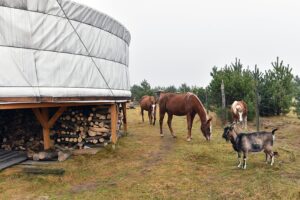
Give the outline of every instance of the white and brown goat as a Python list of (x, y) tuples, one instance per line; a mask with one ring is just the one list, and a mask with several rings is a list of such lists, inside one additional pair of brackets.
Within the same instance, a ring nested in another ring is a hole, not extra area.
[[(227, 141), (231, 141), (233, 148), (238, 154), (238, 162), (239, 160), (238, 168), (243, 167), (241, 168), (246, 169), (246, 162), (248, 155), (248, 153), (253, 152), (259, 152), (264, 151), (264, 152), (266, 156), (266, 163), (268, 163), (270, 157), (271, 162), (270, 163), (272, 166), (274, 163), (274, 155), (278, 153), (277, 152), (273, 152), (272, 147), (273, 149), (273, 145), (275, 138), (275, 131), (279, 130), (277, 129), (273, 129), (272, 132), (268, 132), (264, 131), (249, 133), (237, 133), (234, 128), (234, 123), (224, 128), (224, 132), (222, 137)], [(241, 153), (243, 153), (243, 164), (241, 161)]]

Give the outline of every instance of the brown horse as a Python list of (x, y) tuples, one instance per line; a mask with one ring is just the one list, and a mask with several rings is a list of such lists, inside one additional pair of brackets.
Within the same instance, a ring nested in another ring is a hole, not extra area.
[(247, 129), (247, 116), (248, 112), (247, 105), (243, 100), (241, 101), (234, 101), (231, 107), (231, 110), (233, 121), (237, 123), (240, 122), (242, 123), (243, 127)]
[(142, 118), (143, 123), (144, 121), (144, 110), (148, 111), (149, 123), (155, 125), (156, 117), (156, 102), (154, 97), (152, 96), (143, 96), (140, 101), (141, 112)]
[(209, 141), (211, 137), (211, 122), (212, 118), (208, 118), (206, 110), (202, 103), (196, 95), (192, 93), (181, 94), (167, 93), (161, 93), (159, 98), (160, 118), (160, 133), (163, 138), (162, 124), (166, 112), (168, 115), (168, 119), (167, 123), (171, 133), (174, 138), (176, 137), (171, 126), (173, 115), (182, 116), (186, 115), (187, 117), (188, 132), (187, 137), (187, 141), (191, 141), (191, 131), (194, 118), (197, 113), (200, 117), (201, 123), (201, 130), (205, 138)]

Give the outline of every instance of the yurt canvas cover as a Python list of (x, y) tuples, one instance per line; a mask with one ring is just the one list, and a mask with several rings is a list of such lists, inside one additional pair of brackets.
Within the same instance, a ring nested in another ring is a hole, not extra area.
[(92, 9), (67, 0), (0, 0), (0, 103), (13, 103), (9, 101), (33, 101), (37, 102), (50, 101), (73, 101), (79, 97), (84, 101), (103, 101), (121, 99), (127, 99), (131, 96), (128, 69), (130, 34), (128, 30), (117, 21), (106, 15)]

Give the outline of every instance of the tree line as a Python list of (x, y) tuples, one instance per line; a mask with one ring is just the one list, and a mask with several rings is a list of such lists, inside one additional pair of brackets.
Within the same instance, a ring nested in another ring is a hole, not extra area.
[(250, 121), (255, 115), (255, 103), (258, 102), (259, 106), (259, 114), (262, 116), (272, 116), (289, 113), (291, 107), (295, 107), (295, 111), (300, 119), (300, 80), (299, 76), (294, 76), (293, 73), (292, 68), (277, 57), (275, 61), (271, 62), (272, 68), (261, 72), (256, 65), (253, 71), (248, 67), (244, 66), (239, 59), (236, 58), (235, 61), (230, 64), (223, 67), (213, 67), (210, 76), (213, 78), (207, 87), (190, 86), (184, 83), (177, 87), (173, 85), (166, 87), (161, 87), (159, 86), (153, 87), (144, 79), (139, 86), (136, 84), (131, 87), (132, 96), (134, 100), (139, 101), (142, 96), (147, 95), (155, 95), (155, 92), (160, 91), (171, 92), (175, 93), (177, 92), (181, 93), (192, 92), (198, 96), (201, 101), (205, 104), (208, 109), (214, 111), (219, 115), (221, 115), (222, 98), (221, 95), (221, 83), (224, 82), (225, 89), (226, 105), (229, 112), (230, 105), (236, 100), (243, 100), (247, 103), (249, 111), (248, 117)]

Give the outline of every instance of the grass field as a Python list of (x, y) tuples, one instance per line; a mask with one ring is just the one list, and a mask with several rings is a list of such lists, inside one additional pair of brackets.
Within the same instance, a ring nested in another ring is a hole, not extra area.
[[(160, 138), (158, 125), (153, 127), (146, 122), (142, 124), (138, 109), (128, 111), (129, 124), (129, 135), (120, 140), (115, 151), (108, 148), (103, 150), (94, 156), (87, 155), (74, 157), (62, 163), (53, 164), (48, 168), (64, 168), (67, 172), (62, 176), (44, 175), (27, 175), (21, 172), (18, 166), (0, 172), (0, 199), (141, 199), (269, 199), (300, 199), (300, 121), (292, 116), (267, 118), (263, 119), (263, 126), (271, 130), (273, 126), (280, 128), (276, 135), (275, 149), (281, 155), (276, 159), (273, 167), (264, 163), (264, 153), (251, 154), (248, 161), (247, 170), (236, 169), (237, 162), (236, 155), (232, 149), (231, 144), (227, 143), (221, 138), (222, 127), (214, 117), (213, 137), (211, 142), (206, 142), (199, 129), (199, 121), (197, 117), (193, 129), (193, 139), (190, 143), (186, 142), (186, 117), (174, 117), (173, 122), (173, 127), (178, 137), (177, 139), (172, 139), (165, 122), (164, 124), (165, 138)], [(250, 122), (250, 130), (254, 128)]]

